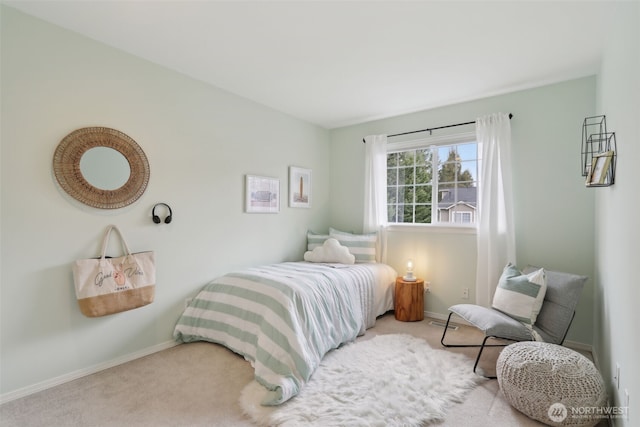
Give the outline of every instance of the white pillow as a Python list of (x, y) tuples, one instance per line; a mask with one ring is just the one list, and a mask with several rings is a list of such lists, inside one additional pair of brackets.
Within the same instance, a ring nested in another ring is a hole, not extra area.
[(305, 261), (320, 263), (322, 262), (331, 263), (354, 264), (355, 260), (355, 256), (351, 254), (347, 248), (343, 246), (334, 238), (329, 238), (320, 246), (315, 247), (312, 251), (305, 252), (304, 257)]
[(516, 267), (509, 263), (504, 269), (493, 299), (492, 307), (525, 324), (533, 326), (542, 306), (547, 287), (545, 271), (541, 268), (526, 275), (519, 271)]
[(346, 246), (355, 257), (356, 263), (365, 262), (376, 263), (376, 257), (377, 233), (363, 234), (354, 234), (345, 232), (330, 228), (330, 237), (337, 239), (341, 245)]

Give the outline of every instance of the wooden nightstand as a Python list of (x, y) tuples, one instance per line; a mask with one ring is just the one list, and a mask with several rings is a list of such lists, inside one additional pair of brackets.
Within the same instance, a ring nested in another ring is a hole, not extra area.
[(424, 280), (419, 278), (413, 282), (404, 281), (402, 277), (396, 278), (394, 304), (395, 318), (400, 321), (419, 321), (424, 319)]

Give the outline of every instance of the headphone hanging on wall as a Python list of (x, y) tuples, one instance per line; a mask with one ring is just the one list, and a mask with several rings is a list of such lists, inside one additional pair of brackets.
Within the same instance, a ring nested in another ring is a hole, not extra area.
[(155, 214), (155, 210), (157, 206), (164, 206), (168, 209), (169, 213), (165, 218), (163, 223), (168, 224), (172, 221), (172, 211), (169, 205), (165, 203), (158, 203), (153, 207), (152, 212), (152, 219), (155, 224), (159, 224), (162, 222), (160, 217)]

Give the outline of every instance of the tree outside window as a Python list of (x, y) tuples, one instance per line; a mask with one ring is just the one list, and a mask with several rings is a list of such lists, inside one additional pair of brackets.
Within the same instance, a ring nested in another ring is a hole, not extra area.
[[(461, 223), (466, 224), (475, 223), (477, 203), (477, 187), (478, 165), (477, 144), (473, 142), (443, 146), (433, 146), (387, 153), (387, 190), (388, 222), (395, 223), (433, 224), (440, 223)], [(434, 202), (433, 194), (438, 194)]]

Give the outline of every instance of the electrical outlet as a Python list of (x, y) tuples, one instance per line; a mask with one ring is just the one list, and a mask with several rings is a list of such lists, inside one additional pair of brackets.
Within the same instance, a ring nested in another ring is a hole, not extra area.
[(424, 291), (426, 293), (430, 293), (430, 290), (431, 282), (425, 282), (424, 285), (425, 286)]
[(469, 299), (469, 288), (463, 288), (462, 293), (462, 298), (465, 299)]

